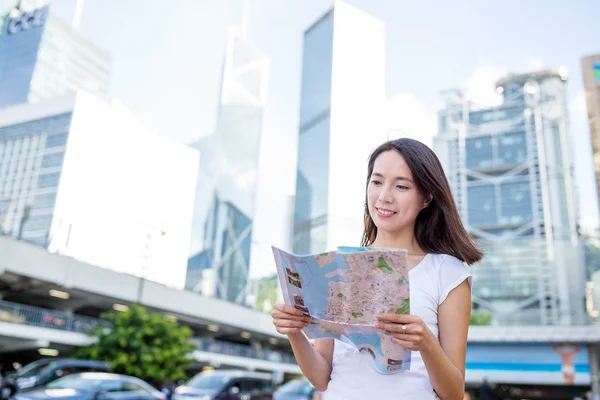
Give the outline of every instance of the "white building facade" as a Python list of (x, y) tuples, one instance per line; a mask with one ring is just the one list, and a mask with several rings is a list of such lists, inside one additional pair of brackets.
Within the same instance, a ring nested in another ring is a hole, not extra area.
[(70, 256), (84, 262), (180, 288), (184, 285), (199, 154), (196, 150), (155, 134), (143, 127), (129, 111), (117, 102), (107, 103), (84, 92), (80, 92), (35, 104), (25, 104), (0, 110), (0, 218), (2, 234), (17, 237), (47, 247), (52, 252)]

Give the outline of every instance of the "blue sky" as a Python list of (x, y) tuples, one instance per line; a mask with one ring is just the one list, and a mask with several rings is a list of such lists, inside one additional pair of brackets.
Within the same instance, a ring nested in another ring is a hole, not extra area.
[[(442, 105), (440, 90), (457, 87), (468, 87), (474, 100), (494, 104), (493, 81), (505, 71), (525, 72), (546, 67), (565, 66), (569, 69), (568, 94), (570, 105), (571, 135), (575, 143), (574, 147), (582, 223), (587, 226), (598, 225), (598, 210), (592, 170), (590, 143), (581, 72), (581, 56), (600, 52), (600, 25), (596, 22), (600, 11), (600, 2), (592, 0), (557, 1), (469, 1), (465, 0), (426, 2), (402, 0), (347, 0), (352, 4), (384, 21), (387, 29), (387, 89), (391, 119), (394, 125), (414, 135), (431, 135), (435, 129), (435, 113)], [(113, 55), (114, 65), (111, 95), (121, 98), (150, 128), (177, 140), (189, 142), (212, 132), (216, 118), (220, 75), (228, 26), (239, 23), (242, 15), (243, 0), (86, 0), (81, 28), (86, 36)], [(256, 236), (263, 245), (284, 245), (285, 224), (260, 224), (261, 220), (282, 220), (287, 217), (288, 197), (294, 187), (303, 31), (332, 5), (332, 0), (251, 0), (248, 35), (272, 60), (268, 104), (265, 111), (260, 181), (257, 216)], [(53, 11), (66, 20), (71, 20), (76, 0), (50, 0)]]

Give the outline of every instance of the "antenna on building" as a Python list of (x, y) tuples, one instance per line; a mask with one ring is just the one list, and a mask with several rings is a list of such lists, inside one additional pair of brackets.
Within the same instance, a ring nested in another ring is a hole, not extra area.
[(250, 0), (243, 0), (243, 11), (242, 15), (241, 32), (241, 36), (246, 39), (247, 33), (247, 28), (249, 20), (250, 6)]
[(71, 23), (73, 29), (78, 29), (81, 23), (82, 16), (83, 12), (84, 0), (77, 0), (75, 9), (72, 21), (72, 25)]

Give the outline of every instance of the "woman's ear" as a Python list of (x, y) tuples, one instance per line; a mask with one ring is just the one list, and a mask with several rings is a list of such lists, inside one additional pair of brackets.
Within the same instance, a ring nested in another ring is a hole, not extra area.
[(430, 194), (425, 197), (425, 198), (422, 209), (423, 209), (427, 208), (432, 201), (433, 200), (433, 196)]

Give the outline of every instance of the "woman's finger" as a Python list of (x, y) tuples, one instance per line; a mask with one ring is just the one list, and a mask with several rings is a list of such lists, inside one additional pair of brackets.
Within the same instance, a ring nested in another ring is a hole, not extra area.
[(388, 335), (394, 339), (401, 340), (401, 341), (414, 344), (420, 342), (420, 337), (417, 335), (404, 334), (394, 333), (388, 333)]
[(394, 344), (409, 350), (417, 351), (418, 349), (413, 342), (412, 342), (394, 337), (393, 340)]
[(303, 321), (310, 321), (311, 319), (312, 318), (303, 314), (301, 315), (287, 313), (276, 310), (273, 310), (272, 314), (271, 314), (273, 318), (285, 319), (289, 319)]
[(288, 334), (295, 334), (301, 332), (301, 329), (297, 328), (277, 328), (277, 332), (278, 332), (281, 334), (287, 335)]
[(415, 326), (412, 324), (387, 323), (380, 322), (375, 325), (378, 329), (386, 330), (384, 331), (389, 332), (403, 334), (408, 334), (416, 332)]
[(309, 325), (309, 323), (304, 321), (300, 321), (287, 319), (275, 319), (274, 318), (273, 323), (276, 327), (295, 328), (303, 328)]
[(277, 303), (274, 305), (274, 309), (283, 312), (292, 314), (303, 315), (303, 312), (290, 305), (283, 303)]

